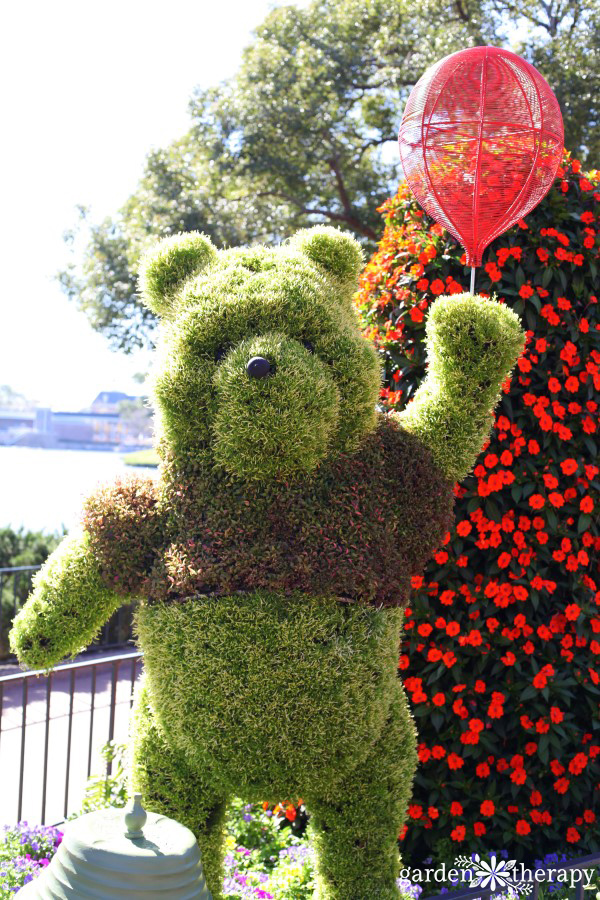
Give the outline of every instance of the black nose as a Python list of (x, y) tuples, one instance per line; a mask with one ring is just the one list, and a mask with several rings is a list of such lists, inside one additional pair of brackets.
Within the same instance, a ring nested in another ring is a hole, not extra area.
[(247, 374), (251, 377), (256, 378), (262, 378), (270, 374), (272, 370), (269, 361), (263, 357), (257, 356), (249, 360), (246, 367)]

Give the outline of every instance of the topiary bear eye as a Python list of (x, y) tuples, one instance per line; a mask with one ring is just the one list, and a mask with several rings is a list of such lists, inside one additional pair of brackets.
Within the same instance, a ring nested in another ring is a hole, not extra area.
[(215, 362), (219, 362), (224, 358), (227, 353), (227, 348), (225, 347), (220, 347), (215, 351), (214, 358)]
[(305, 340), (302, 341), (303, 346), (307, 349), (309, 353), (314, 353), (315, 348), (311, 341)]

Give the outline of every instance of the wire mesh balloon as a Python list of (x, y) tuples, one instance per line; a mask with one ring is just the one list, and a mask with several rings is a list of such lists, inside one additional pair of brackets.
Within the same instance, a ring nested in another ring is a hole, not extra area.
[(465, 248), (468, 266), (480, 266), (483, 252), (491, 242), (534, 208), (550, 189), (563, 155), (563, 124), (559, 105), (548, 84), (532, 65), (508, 50), (492, 47), (474, 47), (448, 56), (427, 70), (413, 89), (406, 106), (399, 134), (400, 155), (406, 179), (418, 201), (428, 214), (447, 229)]

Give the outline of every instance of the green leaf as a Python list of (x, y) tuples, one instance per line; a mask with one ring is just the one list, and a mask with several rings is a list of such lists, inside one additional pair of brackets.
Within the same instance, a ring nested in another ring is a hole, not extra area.
[(578, 521), (577, 530), (579, 534), (580, 534), (587, 530), (590, 526), (592, 519), (591, 515), (587, 514), (580, 514)]

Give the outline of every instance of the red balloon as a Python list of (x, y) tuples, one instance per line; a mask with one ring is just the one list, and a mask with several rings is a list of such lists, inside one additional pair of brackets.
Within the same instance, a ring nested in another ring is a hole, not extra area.
[(534, 208), (550, 189), (562, 158), (564, 133), (561, 112), (555, 96), (546, 81), (532, 65), (508, 50), (488, 46), (466, 49), (446, 57), (427, 70), (415, 86), (408, 100), (399, 133), (400, 156), (407, 182), (424, 210), (448, 230), (466, 249), (467, 265), (480, 266), (483, 252), (491, 242)]

